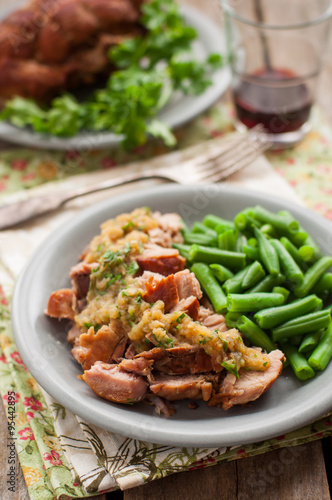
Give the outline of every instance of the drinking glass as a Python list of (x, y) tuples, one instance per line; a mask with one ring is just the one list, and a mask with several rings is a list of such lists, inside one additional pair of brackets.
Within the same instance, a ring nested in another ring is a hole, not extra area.
[(263, 124), (273, 144), (277, 147), (285, 147), (293, 145), (300, 141), (310, 129), (309, 118), (328, 40), (332, 10), (332, 0), (221, 0), (225, 18), (225, 26), (229, 57), (232, 70), (232, 91), (236, 114), (236, 126), (239, 131), (254, 127), (258, 123)]

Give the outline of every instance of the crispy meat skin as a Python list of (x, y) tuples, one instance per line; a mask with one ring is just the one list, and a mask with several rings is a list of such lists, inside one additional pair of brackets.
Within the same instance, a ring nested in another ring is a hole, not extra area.
[(63, 91), (96, 82), (101, 75), (107, 75), (112, 68), (107, 53), (110, 47), (126, 38), (131, 38), (142, 32), (139, 22), (141, 0), (32, 0), (27, 6), (11, 14), (0, 23), (0, 100), (5, 100), (18, 95), (42, 102), (46, 102)]

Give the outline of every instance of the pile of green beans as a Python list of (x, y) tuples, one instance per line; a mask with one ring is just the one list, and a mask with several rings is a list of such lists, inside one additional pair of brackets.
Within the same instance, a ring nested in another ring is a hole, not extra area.
[(261, 348), (268, 352), (278, 347), (283, 351), (296, 376), (301, 380), (312, 378), (316, 372), (324, 370), (332, 358), (332, 325), (331, 321), (332, 301), (332, 257), (323, 255), (314, 240), (300, 225), (289, 212), (283, 211), (276, 214), (260, 206), (245, 209), (235, 216), (234, 220), (228, 220), (209, 213), (201, 222), (195, 222), (191, 230), (187, 228), (183, 231), (184, 243), (173, 245), (186, 260), (188, 266), (195, 274), (216, 312), (224, 315), (228, 328), (237, 328), (250, 344)]

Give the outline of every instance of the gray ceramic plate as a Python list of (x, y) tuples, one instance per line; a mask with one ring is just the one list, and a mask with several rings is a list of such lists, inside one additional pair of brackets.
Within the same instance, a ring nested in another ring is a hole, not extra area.
[[(91, 150), (115, 145), (120, 142), (121, 137), (108, 132), (93, 133), (89, 132), (83, 132), (71, 138), (61, 138), (43, 135), (39, 134), (28, 129), (19, 129), (8, 123), (0, 121), (0, 138), (9, 142), (32, 147), (62, 150), (78, 149)], [(173, 95), (170, 101), (159, 113), (159, 118), (173, 128), (179, 127), (199, 115), (211, 106), (226, 90), (230, 83), (230, 69), (226, 67), (215, 72), (212, 76), (212, 85), (202, 94), (198, 96), (185, 96), (181, 94)], [(198, 10), (188, 5), (184, 5), (181, 9), (188, 24), (196, 29), (198, 36), (193, 48), (195, 58), (202, 61), (211, 53), (217, 53), (224, 54), (226, 50), (224, 36), (222, 29)], [(23, 0), (14, 0), (9, 7), (0, 10), (0, 18), (4, 17), (12, 10), (21, 6)]]
[(137, 207), (148, 205), (163, 212), (178, 211), (190, 224), (209, 213), (214, 213), (230, 219), (240, 210), (258, 203), (274, 211), (289, 209), (317, 241), (325, 253), (331, 252), (332, 224), (303, 208), (270, 196), (226, 186), (208, 186), (201, 188), (166, 185), (126, 194), (104, 201), (87, 209), (49, 237), (31, 258), (17, 282), (12, 305), (12, 315), (15, 340), (23, 360), (40, 385), (60, 403), (87, 420), (103, 428), (131, 437), (152, 442), (177, 445), (197, 446), (238, 445), (264, 440), (298, 428), (311, 422), (332, 410), (332, 364), (323, 372), (310, 381), (301, 383), (287, 369), (268, 392), (250, 406), (233, 408), (227, 412), (217, 408), (207, 408), (203, 402), (197, 410), (188, 410), (186, 402), (176, 405), (177, 413), (169, 419), (156, 416), (152, 407), (142, 404), (128, 407), (110, 403), (96, 396), (85, 383), (76, 377), (82, 371), (70, 353), (70, 347), (66, 340), (66, 321), (52, 320), (44, 315), (47, 299), (52, 291), (69, 285), (68, 273), (71, 266), (75, 264), (79, 255), (91, 238), (99, 232), (99, 224), (108, 218)]

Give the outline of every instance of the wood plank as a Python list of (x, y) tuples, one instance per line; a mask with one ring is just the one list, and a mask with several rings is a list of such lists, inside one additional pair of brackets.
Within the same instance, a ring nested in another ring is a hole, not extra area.
[(321, 441), (316, 441), (304, 445), (280, 449), (261, 455), (237, 461), (238, 491), (237, 500), (260, 500), (264, 498), (271, 500), (331, 500), (326, 473)]
[(124, 500), (144, 500), (148, 499), (169, 500), (179, 499), (184, 500), (236, 500), (237, 496), (237, 483), (236, 462), (229, 462), (220, 464), (204, 469), (175, 474), (163, 479), (155, 481), (139, 487), (124, 491)]

